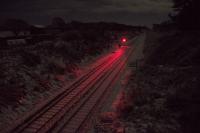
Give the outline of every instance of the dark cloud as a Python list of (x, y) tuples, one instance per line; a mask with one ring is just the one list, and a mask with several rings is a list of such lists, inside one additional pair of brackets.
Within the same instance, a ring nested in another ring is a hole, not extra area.
[(171, 9), (171, 4), (170, 0), (14, 0), (16, 1), (10, 0), (1, 0), (0, 7), (0, 18), (3, 19), (11, 17), (20, 18), (27, 20), (33, 23), (45, 23), (49, 22), (52, 17), (59, 16), (64, 18), (69, 21), (71, 20), (90, 21), (113, 21), (121, 23), (132, 24), (149, 24), (163, 20), (164, 20)]

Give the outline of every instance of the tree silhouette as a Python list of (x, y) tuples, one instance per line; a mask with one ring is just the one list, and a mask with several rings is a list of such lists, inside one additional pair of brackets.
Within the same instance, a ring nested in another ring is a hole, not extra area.
[(65, 25), (66, 27), (66, 25), (65, 21), (61, 18), (60, 17), (56, 17), (52, 19), (52, 26), (56, 28), (63, 28)]
[(174, 6), (173, 7), (176, 15), (172, 17), (176, 18), (174, 19), (181, 29), (186, 30), (200, 30), (200, 18), (199, 14), (200, 10), (200, 1), (198, 0), (173, 0), (174, 4)]
[(8, 29), (12, 31), (13, 31), (17, 36), (19, 32), (23, 30), (26, 30), (30, 28), (30, 26), (26, 21), (19, 19), (8, 19), (4, 22), (3, 26)]

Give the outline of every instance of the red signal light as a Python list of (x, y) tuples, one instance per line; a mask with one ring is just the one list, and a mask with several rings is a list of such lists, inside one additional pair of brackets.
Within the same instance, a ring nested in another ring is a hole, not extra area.
[(128, 41), (127, 40), (126, 38), (122, 38), (122, 40), (120, 40), (124, 43)]

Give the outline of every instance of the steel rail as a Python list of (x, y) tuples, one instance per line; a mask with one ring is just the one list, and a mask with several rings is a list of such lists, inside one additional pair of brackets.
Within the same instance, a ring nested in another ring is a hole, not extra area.
[[(70, 117), (69, 119), (62, 127), (58, 132), (69, 133), (76, 133), (83, 132), (82, 128), (81, 128), (84, 124), (87, 121), (88, 117), (92, 117), (93, 113), (95, 110), (97, 106), (101, 106), (101, 102), (104, 97), (111, 87), (112, 83), (113, 85), (114, 83), (122, 70), (123, 67), (128, 59), (129, 55), (133, 52), (131, 51), (130, 51), (127, 58), (126, 57), (124, 61), (122, 57), (110, 70), (107, 74), (103, 75), (105, 76), (103, 80), (99, 82), (96, 88), (85, 100), (76, 110)], [(106, 81), (105, 80), (109, 78), (111, 76), (110, 81), (106, 83), (106, 87), (102, 87), (101, 84)], [(113, 75), (110, 74), (114, 73), (113, 74)], [(55, 131), (52, 132), (55, 133)], [(117, 69), (112, 69), (115, 68)], [(117, 66), (119, 67), (116, 67)]]
[[(70, 89), (66, 90), (65, 94), (66, 93), (67, 94), (62, 95), (64, 94), (59, 95), (52, 101), (43, 108), (37, 112), (38, 113), (33, 116), (31, 117), (33, 118), (28, 119), (21, 125), (14, 129), (13, 132), (19, 133), (20, 132), (26, 132), (25, 128), (26, 129), (28, 127), (37, 119), (42, 115), (46, 113), (47, 111), (48, 110), (54, 106), (65, 97), (77, 87), (82, 83), (88, 79), (92, 74), (96, 72), (100, 69), (102, 68), (102, 66), (106, 64), (108, 60), (110, 60), (110, 57), (109, 59), (97, 67), (91, 71), (85, 76), (82, 77), (84, 78), (82, 78), (77, 82), (72, 85)], [(33, 129), (32, 131), (34, 132)]]
[(26, 119), (21, 123), (12, 129), (10, 132), (15, 133), (19, 133), (26, 127), (36, 119), (46, 112), (51, 106), (52, 108), (52, 106), (66, 95), (71, 92), (75, 88), (79, 85), (86, 80), (94, 73), (109, 61), (112, 56), (109, 56), (108, 58), (107, 56), (107, 60), (106, 58), (104, 62), (99, 65), (95, 67), (87, 73), (84, 75), (79, 79), (68, 87), (66, 90), (59, 94), (54, 98), (51, 100), (43, 107), (37, 111), (28, 118)]

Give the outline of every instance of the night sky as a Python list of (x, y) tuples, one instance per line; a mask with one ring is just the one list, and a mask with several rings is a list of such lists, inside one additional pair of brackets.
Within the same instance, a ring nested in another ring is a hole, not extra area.
[(172, 0), (0, 0), (0, 21), (1, 21), (7, 18), (18, 18), (23, 19), (33, 24), (49, 24), (51, 19), (54, 17), (60, 17), (64, 18), (67, 22), (73, 20), (86, 22), (91, 21), (101, 21), (122, 23), (126, 24), (135, 25), (150, 25), (153, 23), (158, 23), (168, 18), (168, 13), (171, 12), (172, 3), (170, 1)]

